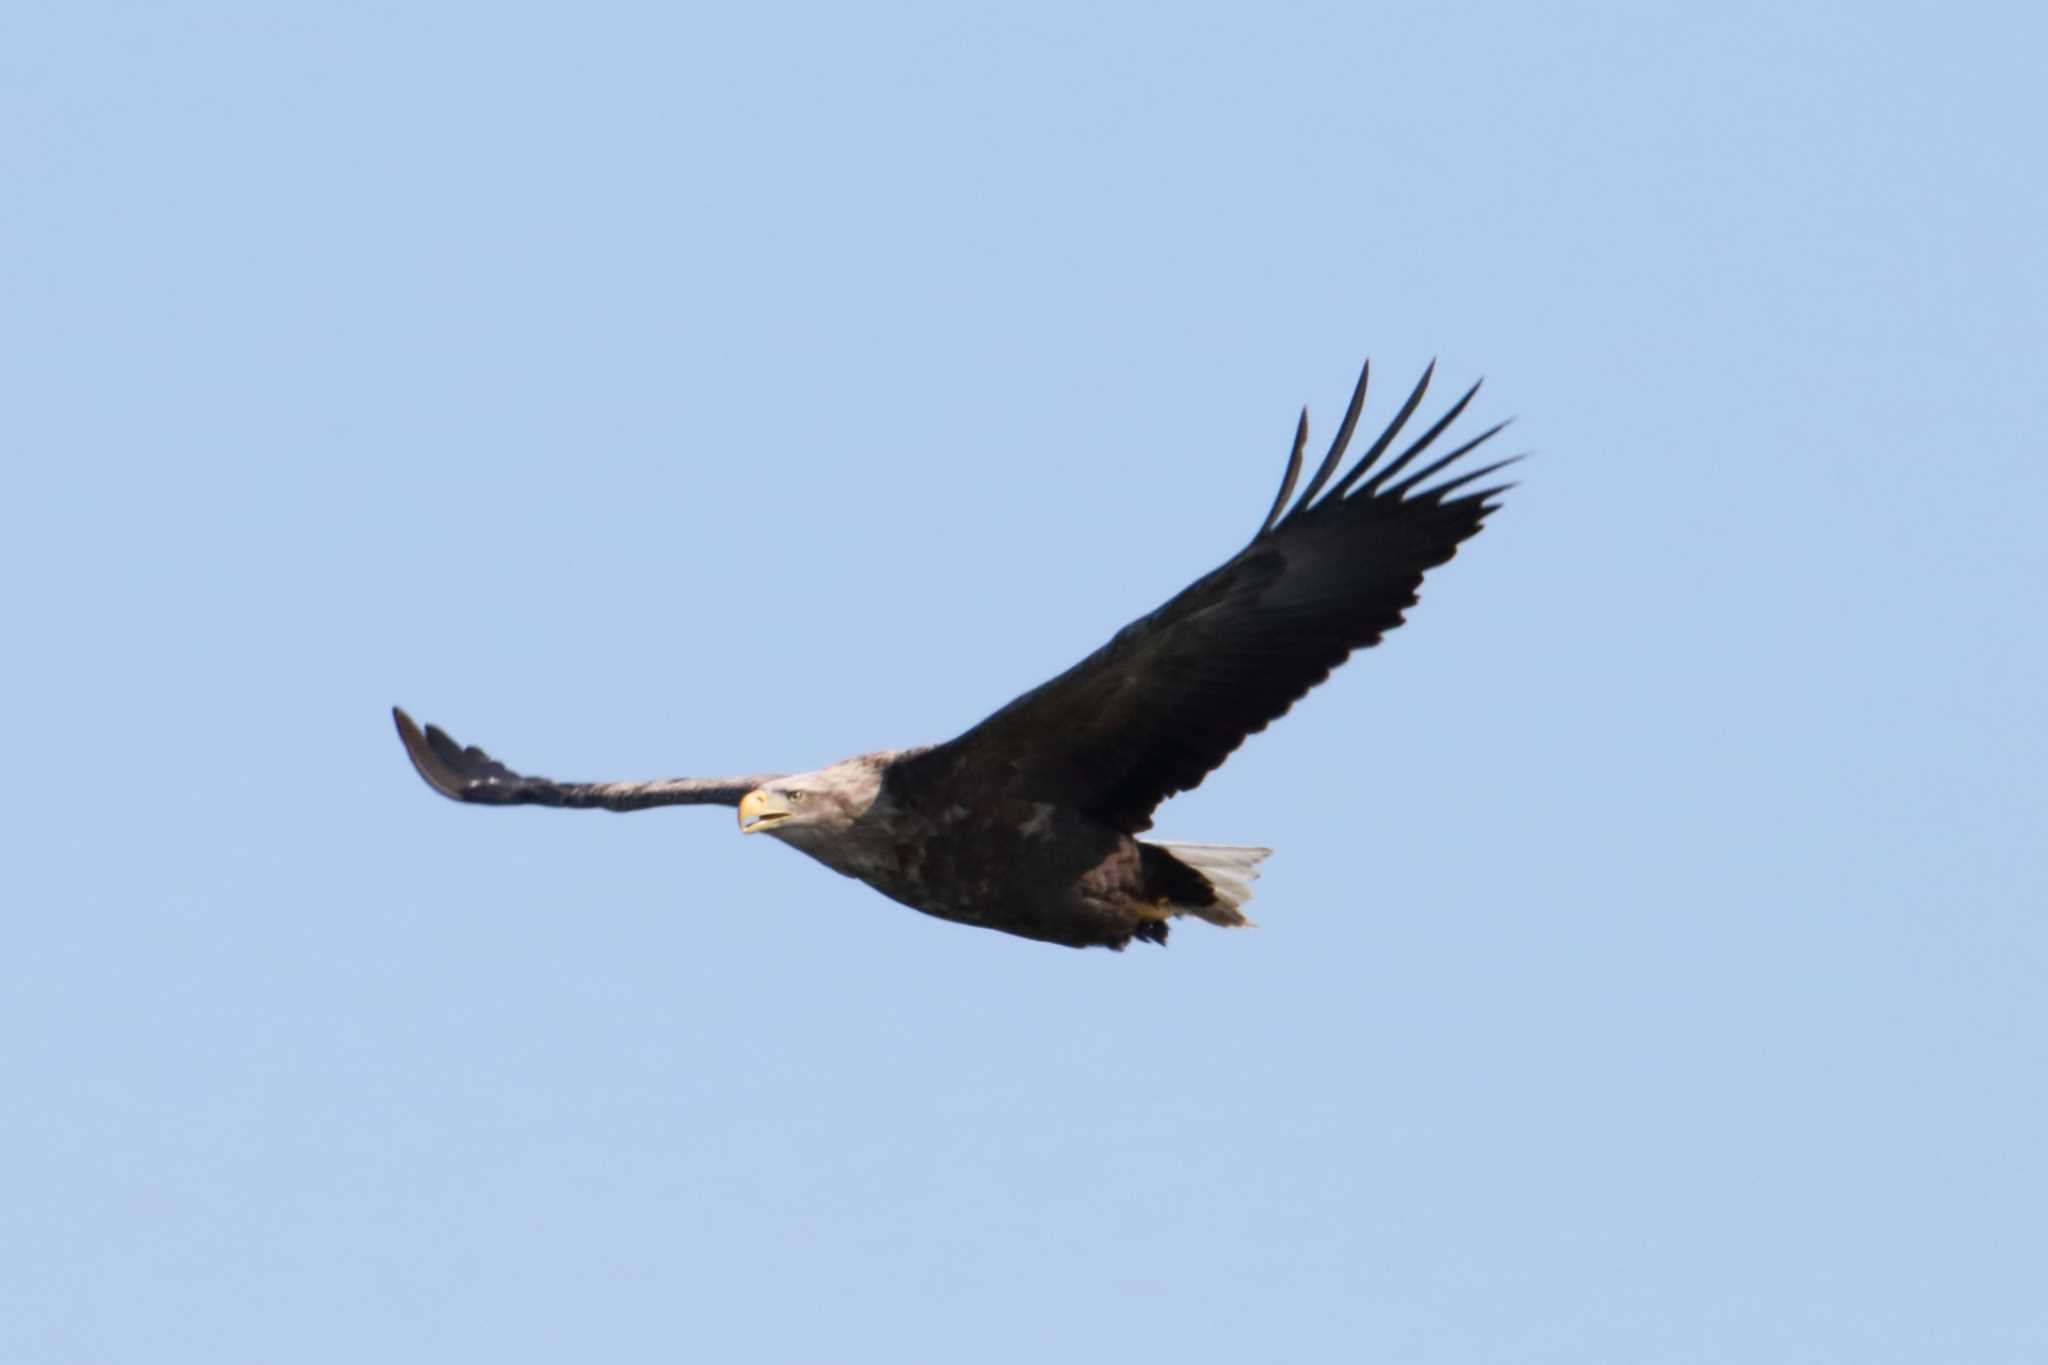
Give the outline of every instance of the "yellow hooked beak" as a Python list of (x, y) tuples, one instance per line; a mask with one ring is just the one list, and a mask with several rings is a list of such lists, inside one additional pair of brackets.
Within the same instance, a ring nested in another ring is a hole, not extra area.
[(759, 833), (774, 827), (794, 814), (784, 797), (763, 789), (755, 789), (742, 797), (738, 807), (739, 826), (743, 834)]

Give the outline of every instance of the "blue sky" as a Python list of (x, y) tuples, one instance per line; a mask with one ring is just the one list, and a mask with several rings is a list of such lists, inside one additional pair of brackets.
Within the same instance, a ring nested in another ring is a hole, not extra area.
[[(16, 9), (0, 26), (0, 362), (10, 490), (0, 509), (10, 631), (7, 946), (0, 958), (0, 1357), (11, 1361), (764, 1360), (2038, 1361), (2048, 1349), (2048, 1076), (2041, 386), (2048, 336), (2039, 15), (1994, 6), (1370, 6), (332, 7), (77, 4)], [(1365, 355), (1384, 379), (1369, 419), (1434, 355), (1448, 396), (1484, 373), (1472, 424), (1514, 414), (1525, 482), (1400, 629), (1160, 817), (1163, 837), (1273, 845), (1249, 934), (1184, 925), (1167, 951), (1079, 954), (926, 920), (699, 810), (615, 816), (457, 809), (417, 784), (388, 727), (394, 701), (527, 769), (575, 779), (796, 768), (957, 732), (1231, 553), (1266, 510), (1300, 403), (1328, 433)]]

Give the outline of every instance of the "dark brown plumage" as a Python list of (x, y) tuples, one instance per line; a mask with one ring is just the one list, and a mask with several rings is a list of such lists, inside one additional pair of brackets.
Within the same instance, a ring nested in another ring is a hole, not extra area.
[(1139, 842), (1161, 800), (1196, 786), (1245, 740), (1282, 715), (1354, 651), (1377, 643), (1415, 602), (1423, 576), (1479, 530), (1506, 484), (1463, 491), (1511, 461), (1493, 463), (1423, 486), (1502, 429), (1501, 423), (1416, 466), (1477, 393), (1477, 384), (1397, 454), (1385, 459), (1424, 397), (1432, 365), (1379, 437), (1348, 470), (1343, 460), (1365, 403), (1369, 371), (1362, 373), (1338, 433), (1297, 498), (1308, 428), (1304, 410), (1281, 487), (1259, 532), (1234, 556), (1064, 673), (1014, 700), (956, 739), (927, 748), (872, 754), (800, 776), (573, 784), (524, 776), (395, 711), (400, 733), (419, 773), (440, 793), (464, 802), (638, 809), (659, 804), (738, 804), (746, 832), (768, 832), (900, 901), (937, 916), (1073, 946), (1122, 946), (1134, 937), (1163, 943), (1168, 919), (1183, 913), (1234, 926), (1266, 849)]

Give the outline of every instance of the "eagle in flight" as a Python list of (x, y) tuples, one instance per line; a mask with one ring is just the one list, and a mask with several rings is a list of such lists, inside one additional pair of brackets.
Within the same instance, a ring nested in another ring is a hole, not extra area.
[(1277, 719), (1344, 660), (1401, 623), (1427, 570), (1444, 563), (1481, 527), (1507, 483), (1460, 492), (1513, 460), (1453, 471), (1453, 464), (1500, 431), (1505, 421), (1416, 466), (1474, 398), (1476, 383), (1436, 422), (1382, 463), (1426, 394), (1433, 363), (1370, 448), (1346, 469), (1343, 460), (1367, 397), (1368, 363), (1328, 451), (1297, 495), (1308, 431), (1304, 409), (1279, 491), (1256, 535), (1236, 554), (1075, 665), (946, 743), (864, 754), (803, 774), (573, 784), (524, 775), (393, 708), (398, 732), (417, 771), (441, 795), (466, 803), (636, 810), (665, 805), (736, 805), (742, 834), (766, 834), (910, 907), (937, 917), (1072, 947), (1124, 948), (1132, 939), (1164, 944), (1171, 919), (1189, 914), (1217, 926), (1239, 927), (1265, 847), (1141, 840), (1162, 800), (1196, 786), (1247, 738)]

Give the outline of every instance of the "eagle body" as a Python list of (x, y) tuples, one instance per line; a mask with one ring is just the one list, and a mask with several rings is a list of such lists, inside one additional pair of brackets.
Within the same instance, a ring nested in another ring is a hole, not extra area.
[[(766, 797), (741, 813), (744, 822), (769, 809), (830, 813), (803, 822), (777, 821), (758, 829), (900, 903), (939, 918), (1072, 947), (1124, 948), (1133, 938), (1163, 943), (1170, 917), (1187, 912), (1225, 925), (1241, 924), (1227, 876), (1222, 890), (1166, 845), (1146, 843), (1063, 805), (1000, 794), (968, 800), (923, 796), (897, 772), (901, 752), (863, 755), (819, 772), (777, 780), (761, 789)], [(1267, 850), (1240, 850), (1254, 864)], [(795, 791), (805, 794), (800, 806), (786, 800)]]
[(1367, 395), (1368, 366), (1328, 451), (1298, 494), (1308, 427), (1303, 411), (1279, 492), (1258, 531), (1244, 548), (1157, 609), (1124, 627), (1096, 652), (947, 743), (865, 754), (807, 773), (595, 783), (563, 782), (522, 774), (393, 708), (399, 735), (419, 775), (442, 796), (478, 806), (524, 804), (631, 811), (662, 805), (716, 804), (737, 807), (741, 832), (766, 834), (905, 905), (942, 919), (1071, 947), (1123, 948), (1134, 939), (1164, 944), (1171, 919), (1190, 915), (1222, 927), (1237, 927), (1266, 848), (1142, 840), (1161, 801), (1194, 786), (1349, 657), (1401, 623), (1427, 571), (1447, 561), (1481, 526), (1507, 485), (1459, 491), (1512, 461), (1502, 460), (1428, 484), (1501, 429), (1503, 422), (1414, 467), (1477, 394), (1476, 384), (1427, 430), (1386, 458), (1428, 389), (1432, 365), (1367, 452), (1346, 469), (1343, 462)]

